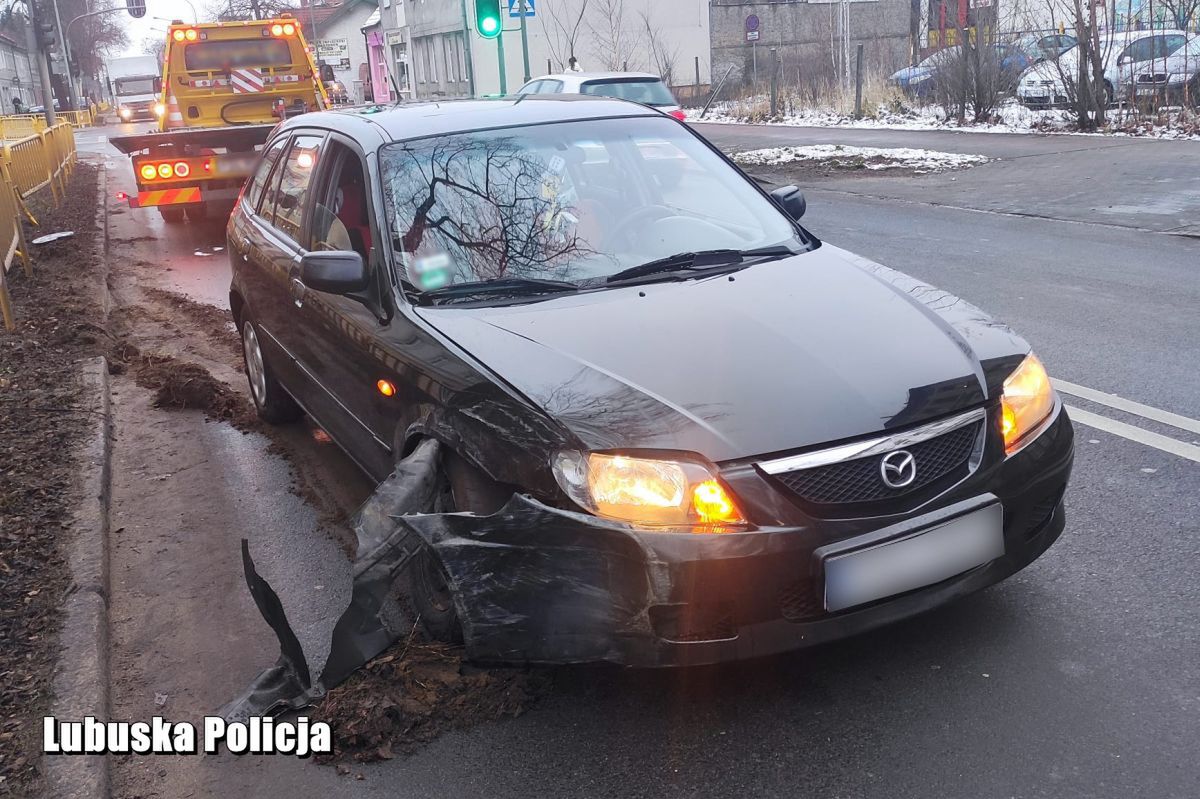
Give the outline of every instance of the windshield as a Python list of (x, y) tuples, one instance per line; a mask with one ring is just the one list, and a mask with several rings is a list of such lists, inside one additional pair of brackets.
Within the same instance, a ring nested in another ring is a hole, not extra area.
[(140, 77), (136, 78), (116, 79), (116, 95), (121, 96), (155, 94), (157, 93), (158, 78), (154, 77)]
[(242, 39), (209, 41), (185, 45), (184, 54), (185, 69), (201, 71), (226, 71), (232, 68), (289, 66), (292, 60), (288, 42), (283, 39)]
[(380, 151), (388, 224), (405, 278), (422, 292), (456, 284), (517, 278), (597, 283), (622, 270), (682, 252), (716, 249), (749, 249), (796, 242), (795, 228), (770, 201), (691, 133), (667, 118), (629, 118), (573, 122), (458, 134), (391, 145)]
[(589, 81), (581, 85), (580, 93), (587, 95), (611, 97), (654, 106), (673, 106), (678, 104), (670, 91), (662, 81), (657, 79), (610, 79), (612, 80)]

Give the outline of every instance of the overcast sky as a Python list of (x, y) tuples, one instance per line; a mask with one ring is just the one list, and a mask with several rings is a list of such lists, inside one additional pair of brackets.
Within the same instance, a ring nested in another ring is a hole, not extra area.
[(147, 8), (146, 16), (140, 19), (134, 19), (125, 14), (119, 14), (122, 24), (126, 24), (129, 37), (129, 47), (125, 55), (139, 55), (143, 53), (142, 41), (149, 36), (165, 39), (167, 27), (171, 21), (177, 19), (187, 22), (193, 21), (192, 4), (199, 16), (204, 17), (206, 8), (224, 5), (218, 0), (191, 0), (191, 4), (185, 0), (146, 0)]

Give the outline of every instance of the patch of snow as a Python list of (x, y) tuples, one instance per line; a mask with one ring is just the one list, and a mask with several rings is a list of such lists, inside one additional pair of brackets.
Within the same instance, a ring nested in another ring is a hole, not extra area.
[(800, 108), (772, 119), (766, 118), (761, 101), (733, 101), (716, 104), (702, 120), (697, 113), (690, 121), (729, 124), (758, 124), (809, 127), (830, 127), (926, 131), (939, 130), (977, 133), (1102, 135), (1200, 140), (1197, 118), (1181, 110), (1163, 109), (1162, 119), (1138, 116), (1128, 111), (1109, 109), (1109, 129), (1102, 132), (1082, 133), (1074, 129), (1074, 120), (1068, 112), (1060, 109), (1034, 110), (1010, 99), (997, 108), (989, 122), (958, 124), (956, 119), (948, 117), (943, 107), (937, 104), (898, 108), (892, 104), (882, 104), (873, 112), (858, 120), (851, 115), (828, 109)]
[(973, 154), (952, 153), (913, 148), (885, 148), (822, 144), (816, 145), (775, 147), (735, 153), (732, 158), (741, 165), (780, 165), (802, 161), (819, 161), (835, 166), (876, 170), (895, 168), (906, 168), (921, 173), (965, 168), (990, 161), (989, 157)]

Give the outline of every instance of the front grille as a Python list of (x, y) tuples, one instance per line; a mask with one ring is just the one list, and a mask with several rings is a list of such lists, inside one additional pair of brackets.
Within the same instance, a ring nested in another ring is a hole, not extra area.
[(912, 483), (901, 488), (891, 488), (881, 479), (880, 462), (887, 453), (778, 474), (776, 478), (788, 489), (807, 502), (824, 505), (881, 501), (898, 498), (930, 485), (965, 466), (969, 459), (982, 422), (976, 422), (950, 431), (942, 435), (904, 448), (915, 458), (916, 476)]
[(800, 579), (787, 585), (780, 591), (779, 598), (781, 614), (787, 621), (798, 622), (819, 617), (825, 613), (822, 599), (817, 592), (817, 584), (807, 579)]

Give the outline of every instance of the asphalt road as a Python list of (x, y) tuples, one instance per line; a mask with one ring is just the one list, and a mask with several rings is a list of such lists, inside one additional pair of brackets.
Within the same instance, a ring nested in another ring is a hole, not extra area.
[[(909, 178), (845, 178), (808, 186), (808, 226), (823, 239), (927, 280), (995, 313), (1030, 339), (1057, 379), (1119, 395), (1151, 408), (1067, 395), (1071, 407), (1097, 415), (1121, 435), (1077, 423), (1077, 453), (1064, 536), (1044, 557), (1008, 582), (917, 620), (814, 651), (719, 668), (652, 672), (589, 668), (555, 670), (553, 689), (524, 717), (447, 735), (412, 756), (354, 769), (364, 780), (337, 777), (331, 768), (279, 757), (152, 759), (114, 764), (130, 790), (161, 796), (248, 793), (365, 796), (619, 796), (1054, 797), (1194, 797), (1200, 780), (1200, 664), (1200, 463), (1162, 448), (1154, 433), (1186, 446), (1198, 444), (1200, 409), (1200, 240), (1165, 233), (1198, 218), (1200, 143), (1052, 137), (700, 126), (719, 146), (743, 148), (821, 141), (979, 152), (1001, 159), (965, 172)], [(233, 561), (203, 552), (234, 545), (245, 524), (264, 542), (260, 567), (276, 577), (285, 605), (303, 614), (301, 637), (320, 638), (321, 613), (311, 610), (315, 586), (346, 579), (327, 542), (296, 539), (322, 535), (315, 513), (286, 491), (286, 471), (254, 436), (225, 435), (195, 418), (177, 424), (203, 460), (169, 511), (186, 519), (188, 501), (220, 521), (202, 547), (188, 541), (204, 531), (194, 523), (170, 537), (198, 561), (172, 565), (171, 578), (186, 588), (155, 601), (193, 603), (186, 619), (204, 633), (155, 644), (156, 663), (201, 685), (192, 707), (215, 706), (276, 656), (249, 603), (223, 600), (220, 620), (207, 613), (206, 578), (220, 592), (236, 590), (238, 575), (205, 573)], [(196, 254), (223, 245), (219, 225), (164, 227), (144, 210), (130, 212), (152, 239), (112, 252), (158, 253), (160, 285), (221, 306), (229, 270), (222, 257)], [(118, 493), (140, 525), (153, 521), (157, 500), (130, 478)], [(114, 620), (116, 639), (138, 644), (136, 614)], [(317, 453), (330, 483), (347, 479), (343, 460)], [(133, 404), (124, 410), (128, 423), (167, 424)], [(156, 673), (125, 676), (152, 697)], [(192, 641), (207, 641), (205, 652), (176, 651)], [(146, 458), (156, 445), (152, 430), (138, 454)], [(288, 530), (272, 547), (272, 523)], [(113, 571), (139, 568), (128, 555)], [(109, 153), (113, 176), (126, 165)], [(105, 152), (99, 139), (84, 148)]]

